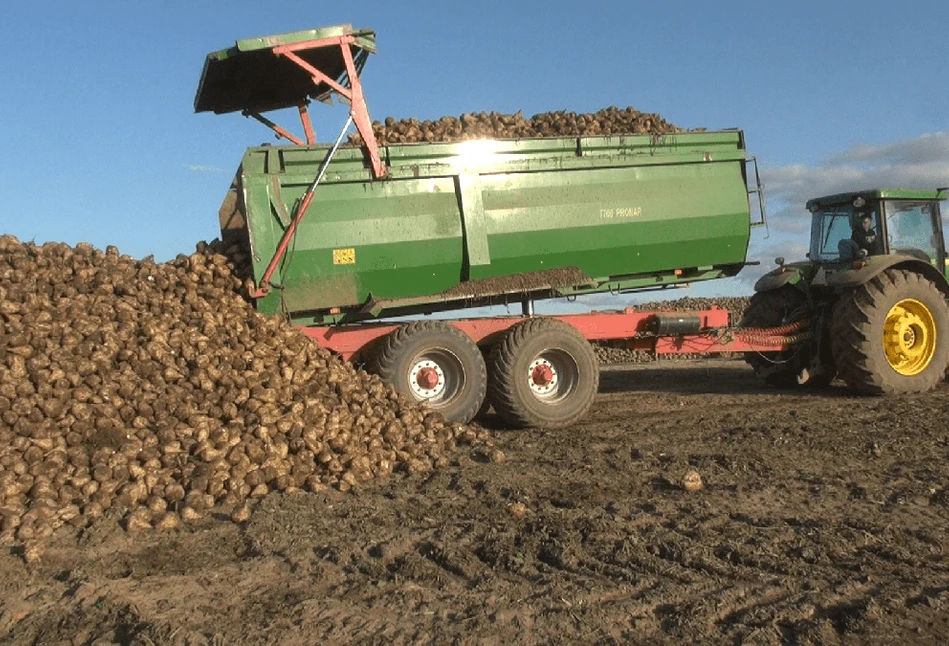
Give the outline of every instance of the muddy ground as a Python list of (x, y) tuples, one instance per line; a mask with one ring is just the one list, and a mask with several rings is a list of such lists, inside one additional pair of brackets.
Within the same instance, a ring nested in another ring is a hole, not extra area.
[[(178, 531), (129, 536), (111, 515), (82, 531), (60, 528), (42, 560), (27, 565), (14, 549), (0, 552), (0, 643), (24, 643), (495, 643), (947, 643), (949, 627), (949, 383), (930, 394), (896, 399), (857, 398), (837, 386), (822, 394), (766, 390), (742, 362), (719, 360), (615, 367), (604, 370), (598, 403), (585, 423), (564, 431), (496, 431), (504, 460), (492, 461), (484, 451), (464, 455), (458, 464), (430, 474), (374, 484), (353, 493), (271, 495), (261, 501), (249, 523), (236, 526), (224, 511)], [(681, 477), (693, 468), (705, 481), (705, 489), (691, 494), (680, 487)]]

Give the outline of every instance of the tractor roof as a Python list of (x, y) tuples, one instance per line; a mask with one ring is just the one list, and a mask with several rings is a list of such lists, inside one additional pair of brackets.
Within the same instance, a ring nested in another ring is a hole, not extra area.
[(943, 200), (947, 198), (947, 189), (928, 190), (908, 189), (874, 189), (868, 190), (835, 194), (811, 199), (807, 202), (806, 207), (809, 211), (813, 207), (823, 207), (848, 203), (861, 197), (866, 201), (884, 199), (927, 200)]

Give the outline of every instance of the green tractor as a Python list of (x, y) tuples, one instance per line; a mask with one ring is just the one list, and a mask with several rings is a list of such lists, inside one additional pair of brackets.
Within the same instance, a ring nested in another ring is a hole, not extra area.
[(810, 200), (806, 205), (812, 216), (811, 241), (807, 261), (785, 264), (783, 257), (776, 260), (778, 267), (760, 279), (740, 326), (758, 328), (786, 326), (791, 330), (800, 330), (795, 343), (782, 351), (746, 354), (746, 359), (765, 382), (780, 387), (803, 386), (817, 388), (828, 386), (834, 378), (840, 378), (854, 391), (866, 394), (893, 394), (925, 392), (935, 388), (944, 377), (949, 363), (949, 271), (939, 206), (949, 189), (934, 190), (877, 190), (838, 194)]

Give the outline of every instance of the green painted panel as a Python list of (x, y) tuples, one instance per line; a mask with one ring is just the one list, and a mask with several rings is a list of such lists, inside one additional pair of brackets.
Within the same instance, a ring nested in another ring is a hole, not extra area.
[[(390, 178), (371, 181), (360, 150), (344, 149), (333, 159), (274, 281), (283, 291), (259, 302), (260, 309), (272, 311), (285, 307), (298, 318), (335, 307), (357, 309), (371, 299), (418, 299), (450, 289), (462, 281), (574, 266), (599, 283), (585, 291), (606, 291), (618, 281), (636, 285), (678, 280), (673, 272), (680, 269), (697, 280), (733, 273), (744, 261), (751, 227), (740, 131), (655, 137), (566, 138), (384, 147), (382, 157), (389, 164)], [(292, 214), (325, 155), (326, 147), (258, 147), (247, 150), (242, 167), (245, 204), (256, 277), (259, 281), (285, 230), (286, 215), (277, 206)]]

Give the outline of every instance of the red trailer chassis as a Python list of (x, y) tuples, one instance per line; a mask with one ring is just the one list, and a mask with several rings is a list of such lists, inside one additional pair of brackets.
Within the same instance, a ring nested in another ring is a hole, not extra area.
[[(631, 308), (616, 312), (597, 312), (551, 316), (572, 326), (591, 342), (621, 342), (628, 348), (661, 354), (709, 354), (755, 352), (779, 352), (807, 338), (806, 321), (777, 328), (737, 328), (729, 325), (729, 312), (718, 307), (700, 311), (641, 311)], [(320, 345), (347, 360), (359, 355), (375, 341), (397, 329), (401, 323), (365, 323), (347, 326), (302, 327), (302, 332)], [(468, 335), (479, 345), (485, 344), (528, 317), (522, 316), (461, 319), (445, 321)], [(676, 333), (676, 327), (689, 331)]]

